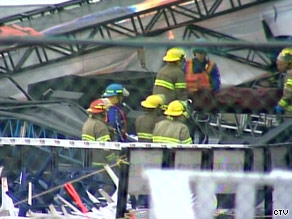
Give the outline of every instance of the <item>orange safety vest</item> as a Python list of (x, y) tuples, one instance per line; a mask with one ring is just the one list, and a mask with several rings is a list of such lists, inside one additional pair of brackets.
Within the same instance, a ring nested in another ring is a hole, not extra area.
[(185, 77), (187, 89), (187, 91), (197, 91), (204, 88), (207, 89), (212, 90), (210, 81), (209, 76), (213, 68), (214, 64), (214, 62), (210, 61), (209, 64), (206, 64), (205, 69), (203, 72), (199, 73), (194, 73), (194, 63), (192, 59), (188, 59), (187, 61), (186, 59), (185, 70), (186, 75)]

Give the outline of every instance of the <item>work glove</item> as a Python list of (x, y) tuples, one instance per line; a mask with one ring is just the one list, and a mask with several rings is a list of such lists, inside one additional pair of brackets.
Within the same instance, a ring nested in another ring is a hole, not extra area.
[(284, 108), (278, 105), (274, 107), (274, 110), (276, 114), (284, 114)]

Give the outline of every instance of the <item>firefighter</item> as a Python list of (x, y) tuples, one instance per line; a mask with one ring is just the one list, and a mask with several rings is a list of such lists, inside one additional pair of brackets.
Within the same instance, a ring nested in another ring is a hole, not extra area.
[(152, 142), (152, 134), (155, 124), (165, 118), (162, 114), (162, 112), (164, 105), (165, 99), (163, 95), (155, 94), (156, 95), (151, 95), (147, 97), (144, 101), (141, 102), (141, 106), (145, 109), (145, 114), (141, 115), (136, 118), (135, 123), (136, 132), (138, 136), (138, 141), (141, 142)]
[(277, 61), (277, 67), (280, 73), (281, 72), (286, 72), (286, 78), (284, 83), (283, 94), (282, 98), (279, 101), (277, 106), (275, 106), (275, 112), (279, 114), (283, 114), (283, 113), (287, 114), (292, 115), (292, 48), (286, 48), (282, 50), (278, 56)]
[[(112, 141), (114, 137), (112, 131), (111, 133), (110, 128), (107, 124), (107, 110), (110, 103), (108, 99), (104, 98), (100, 99), (95, 99), (90, 105), (89, 109), (87, 109), (89, 116), (83, 125), (82, 130), (82, 140), (87, 141), (92, 141), (105, 142)], [(93, 163), (98, 164), (98, 163), (102, 164), (109, 163), (113, 160), (112, 158), (114, 153), (107, 151), (101, 150), (103, 151), (84, 149), (84, 165), (89, 167)]]
[(218, 91), (220, 90), (221, 83), (219, 70), (215, 62), (209, 59), (207, 55), (207, 50), (203, 48), (196, 48), (192, 50), (194, 57), (195, 58), (189, 59), (187, 59), (185, 64), (184, 69), (186, 76), (185, 81), (186, 79), (186, 83), (187, 91), (190, 92), (197, 92), (198, 90), (205, 89), (217, 92)]
[(184, 74), (182, 70), (184, 63), (185, 57), (185, 53), (183, 49), (179, 48), (170, 48), (167, 52), (163, 59), (166, 63), (160, 70), (156, 77), (154, 84), (153, 90), (153, 94), (163, 94), (165, 97), (166, 104), (168, 104), (172, 101), (177, 99), (180, 100), (187, 100), (186, 86)]
[(107, 119), (107, 109), (109, 102), (108, 103), (106, 99), (97, 99), (92, 102), (89, 109), (87, 109), (89, 116), (88, 118), (83, 125), (82, 130), (82, 140), (93, 141), (97, 141), (104, 142), (111, 141), (111, 138), (109, 128), (108, 128), (106, 123)]
[(109, 99), (109, 100), (111, 104), (108, 110), (107, 117), (107, 121), (110, 126), (115, 130), (116, 134), (116, 138), (118, 142), (126, 142), (127, 140), (127, 120), (125, 111), (124, 111), (122, 106), (123, 100), (123, 98), (129, 96), (129, 93), (126, 88), (123, 87), (123, 85), (114, 83), (107, 86), (103, 95), (102, 96)]
[(189, 117), (189, 113), (187, 112), (186, 105), (183, 101), (175, 100), (168, 105), (167, 109), (164, 113), (167, 117), (166, 119), (161, 121), (156, 124), (154, 129), (153, 132), (153, 142), (156, 143), (162, 143), (183, 144), (190, 144), (192, 143), (192, 139), (191, 139), (188, 127), (184, 124), (185, 120)]

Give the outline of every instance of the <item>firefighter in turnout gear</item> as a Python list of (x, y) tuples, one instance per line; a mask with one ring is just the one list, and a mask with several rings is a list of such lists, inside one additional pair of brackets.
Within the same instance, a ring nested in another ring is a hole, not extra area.
[(161, 121), (156, 124), (154, 129), (153, 132), (153, 142), (156, 143), (162, 143), (183, 144), (190, 144), (192, 143), (192, 139), (191, 139), (188, 127), (184, 124), (185, 120), (189, 117), (189, 115), (186, 109), (186, 104), (183, 102), (178, 100), (174, 100), (176, 101), (172, 101), (168, 106), (167, 109), (164, 113), (167, 117), (166, 119)]
[(114, 129), (116, 134), (116, 138), (118, 142), (126, 142), (127, 140), (127, 134), (126, 136), (127, 128), (127, 120), (125, 111), (124, 111), (122, 106), (123, 100), (123, 98), (129, 96), (129, 92), (120, 84), (115, 84), (115, 83), (107, 86), (105, 91), (103, 95), (103, 97), (108, 98), (111, 104), (108, 110), (107, 117), (107, 121), (110, 126)]
[(185, 56), (186, 56), (184, 50), (180, 48), (170, 48), (167, 52), (163, 59), (166, 63), (160, 70), (156, 77), (154, 84), (153, 90), (153, 94), (164, 94), (166, 103), (167, 104), (174, 100), (187, 100), (186, 85), (184, 73), (182, 70), (184, 64)]
[[(100, 99), (95, 99), (90, 105), (89, 109), (87, 109), (89, 116), (83, 125), (82, 130), (82, 140), (87, 141), (93, 141), (104, 142), (113, 141), (114, 136), (113, 131), (110, 131), (111, 127), (107, 125), (107, 110), (110, 103), (108, 99), (104, 98)], [(91, 166), (92, 163), (104, 165), (105, 163), (109, 163), (113, 160), (112, 157), (116, 157), (114, 152), (107, 151), (101, 150), (84, 150), (84, 161), (86, 166)]]
[(196, 48), (192, 51), (195, 57), (192, 59), (187, 59), (184, 67), (184, 71), (186, 75), (185, 79), (186, 81), (187, 91), (190, 92), (197, 92), (198, 90), (205, 89), (212, 91), (219, 91), (221, 86), (220, 73), (218, 68), (215, 62), (207, 58), (207, 50), (203, 48)]
[(162, 115), (165, 99), (163, 95), (155, 94), (156, 95), (151, 95), (146, 98), (146, 100), (142, 101), (141, 104), (145, 111), (145, 114), (141, 115), (136, 118), (135, 123), (136, 132), (138, 136), (138, 141), (141, 142), (152, 142), (152, 134), (155, 124), (160, 121), (164, 119), (164, 116)]
[(292, 48), (286, 48), (282, 50), (278, 56), (277, 61), (277, 67), (280, 73), (281, 72), (286, 72), (286, 78), (284, 83), (283, 94), (282, 98), (279, 101), (277, 106), (275, 106), (275, 112), (279, 114), (283, 114), (284, 113), (290, 115), (292, 115)]
[(93, 101), (90, 105), (90, 107), (87, 111), (89, 115), (89, 117), (83, 125), (82, 130), (82, 140), (93, 141), (97, 141), (104, 142), (111, 141), (110, 132), (108, 127), (106, 123), (107, 119), (107, 109), (109, 102), (108, 100), (104, 99), (98, 99)]

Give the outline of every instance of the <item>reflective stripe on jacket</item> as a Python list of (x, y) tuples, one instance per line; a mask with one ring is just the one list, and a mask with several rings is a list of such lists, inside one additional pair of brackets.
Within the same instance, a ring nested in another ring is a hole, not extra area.
[(192, 143), (192, 139), (191, 139), (188, 127), (184, 124), (182, 122), (169, 120), (170, 119), (166, 119), (162, 121), (161, 121), (156, 124), (154, 129), (153, 132), (153, 142), (156, 143), (161, 143), (180, 144), (190, 144)]
[(111, 140), (109, 130), (106, 124), (102, 121), (96, 118), (91, 118), (90, 116), (83, 125), (82, 130), (82, 140), (91, 141), (93, 141), (106, 142)]
[(159, 116), (158, 116), (155, 114), (146, 112), (146, 113), (137, 117), (135, 121), (135, 126), (136, 132), (138, 136), (138, 141), (141, 142), (152, 142), (152, 135), (155, 124), (159, 121), (160, 121), (165, 117)]
[(181, 69), (178, 64), (174, 63), (166, 63), (166, 65), (162, 67), (156, 77), (154, 84), (153, 90), (153, 94), (161, 94), (165, 95), (166, 103), (167, 104), (174, 100), (178, 99), (179, 100), (187, 100), (186, 85), (184, 73)]
[(286, 80), (285, 81), (283, 91), (283, 95), (279, 102), (278, 103), (280, 106), (284, 108), (286, 114), (292, 114), (292, 70), (291, 70), (287, 72)]

